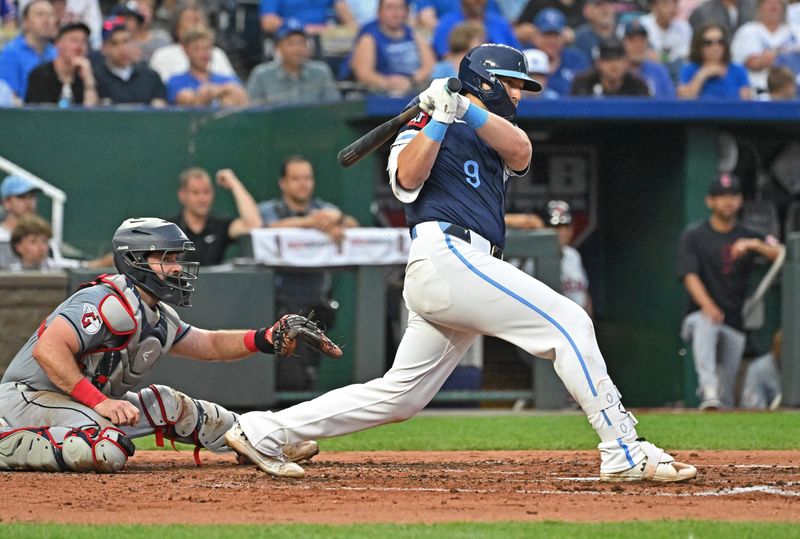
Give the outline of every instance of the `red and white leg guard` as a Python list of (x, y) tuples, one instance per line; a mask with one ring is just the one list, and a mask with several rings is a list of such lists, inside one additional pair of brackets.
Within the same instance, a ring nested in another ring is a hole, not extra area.
[(111, 473), (121, 470), (126, 464), (128, 457), (133, 456), (135, 449), (133, 442), (121, 431), (111, 426), (103, 429), (89, 428), (47, 427), (27, 427), (15, 429), (0, 433), (0, 470), (23, 470), (91, 472)]

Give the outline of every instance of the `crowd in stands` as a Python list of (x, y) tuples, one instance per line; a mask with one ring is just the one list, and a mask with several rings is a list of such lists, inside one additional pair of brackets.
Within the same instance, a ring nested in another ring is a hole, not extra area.
[[(47, 103), (61, 107), (130, 104), (155, 106), (237, 106), (332, 101), (374, 93), (392, 96), (413, 96), (428, 85), (431, 79), (454, 75), (466, 50), (487, 41), (526, 50), (531, 74), (546, 81), (546, 90), (530, 97), (552, 99), (574, 96), (646, 96), (668, 99), (722, 98), (772, 100), (794, 99), (800, 77), (800, 2), (769, 0), (261, 0), (259, 13), (248, 14), (245, 5), (195, 0), (19, 0), (0, 0), (0, 107)], [(232, 19), (252, 17), (260, 34), (246, 54), (241, 47), (245, 37)]]

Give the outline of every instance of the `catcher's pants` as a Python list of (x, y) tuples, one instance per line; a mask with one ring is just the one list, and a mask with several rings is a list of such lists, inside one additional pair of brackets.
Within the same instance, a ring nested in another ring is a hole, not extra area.
[[(392, 368), (382, 378), (341, 388), (279, 412), (252, 412), (240, 416), (240, 423), (248, 439), (263, 453), (275, 456), (286, 443), (341, 435), (412, 417), (430, 402), (479, 333), (499, 337), (537, 356), (553, 360), (556, 371), (573, 397), (589, 415), (600, 415), (599, 386), (612, 387), (603, 358), (597, 345), (591, 320), (581, 307), (515, 267), (490, 256), (490, 243), (473, 232), (469, 242), (444, 234), (439, 222), (426, 222), (415, 227), (416, 237), (412, 242), (405, 280), (404, 297), (410, 312), (407, 329), (398, 348)], [(629, 422), (624, 428), (626, 435), (612, 436), (592, 422), (601, 437), (602, 472), (614, 472), (629, 468), (645, 459)], [(624, 413), (615, 392), (613, 397), (603, 394)]]
[(736, 381), (746, 342), (746, 337), (744, 333), (724, 324), (715, 324), (700, 311), (695, 311), (685, 317), (682, 326), (682, 336), (684, 340), (691, 343), (693, 358), (698, 378), (698, 393), (703, 401), (719, 400), (724, 407), (729, 408), (735, 406), (735, 393)]

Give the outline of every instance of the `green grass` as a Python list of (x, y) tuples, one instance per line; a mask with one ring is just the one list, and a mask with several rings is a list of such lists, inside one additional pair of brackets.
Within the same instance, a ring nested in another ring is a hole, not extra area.
[(349, 525), (341, 526), (307, 525), (239, 526), (132, 526), (128, 525), (112, 526), (33, 524), (0, 525), (0, 533), (4, 539), (36, 539), (43, 538), (86, 539), (138, 539), (148, 537), (163, 539), (224, 539), (257, 538), (295, 539), (299, 538), (351, 539), (358, 538), (373, 539), (440, 538), (455, 539), (499, 538), (508, 539), (539, 537), (551, 539), (568, 538), (574, 539), (623, 538), (673, 539), (677, 538), (710, 539), (780, 538), (785, 539), (800, 538), (800, 526), (780, 523), (742, 523), (698, 521), (650, 521), (648, 522), (602, 523), (593, 524), (549, 522), (531, 523), (514, 522), (498, 523), (451, 523), (427, 525)]
[[(520, 415), (422, 415), (403, 423), (389, 425), (324, 441), (321, 448), (325, 451), (452, 450), (554, 450), (595, 449), (598, 440), (584, 416), (579, 414), (563, 414), (541, 415), (524, 414)], [(800, 437), (789, 433), (800, 433), (800, 413), (788, 411), (771, 413), (695, 413), (655, 412), (636, 414), (640, 422), (637, 428), (640, 435), (667, 449), (738, 449), (742, 450), (767, 449), (800, 449)], [(153, 437), (136, 440), (137, 449), (155, 449)]]

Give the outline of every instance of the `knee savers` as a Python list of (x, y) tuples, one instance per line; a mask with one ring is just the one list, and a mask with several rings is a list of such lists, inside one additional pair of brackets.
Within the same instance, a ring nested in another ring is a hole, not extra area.
[(135, 449), (133, 442), (121, 431), (111, 426), (103, 429), (89, 428), (43, 427), (27, 427), (13, 430), (0, 434), (0, 470), (14, 470), (61, 471), (113, 473), (122, 469), (126, 464), (128, 457), (133, 456)]
[(138, 393), (141, 406), (146, 418), (155, 430), (157, 445), (163, 446), (163, 439), (196, 445), (195, 460), (199, 464), (198, 452), (202, 446), (214, 452), (224, 452), (228, 450), (223, 437), (224, 433), (232, 427), (237, 418), (235, 414), (216, 404), (201, 400), (193, 399), (175, 389), (161, 385), (151, 385)]

